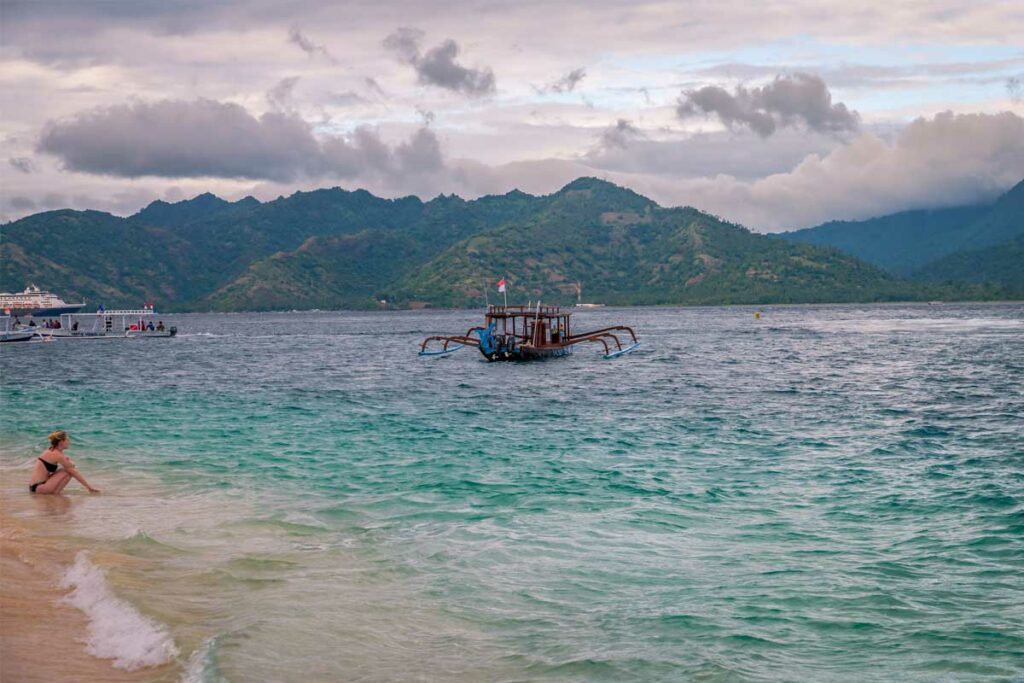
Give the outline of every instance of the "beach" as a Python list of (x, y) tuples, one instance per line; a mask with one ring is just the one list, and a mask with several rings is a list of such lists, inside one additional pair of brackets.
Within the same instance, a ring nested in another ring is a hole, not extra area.
[(0, 508), (0, 649), (3, 655), (0, 667), (0, 681), (49, 681), (74, 679), (82, 682), (155, 681), (180, 681), (182, 676), (169, 665), (129, 670), (112, 666), (112, 660), (98, 658), (88, 653), (89, 617), (67, 601), (69, 590), (61, 585), (81, 548), (80, 542), (62, 535), (61, 526), (77, 496), (29, 496), (20, 487), (12, 485), (17, 477), (13, 472), (5, 472)]
[[(578, 314), (580, 326), (622, 322), (637, 329), (643, 346), (631, 356), (607, 362), (586, 346), (568, 358), (539, 363), (489, 364), (467, 349), (444, 359), (415, 357), (424, 336), (474, 324), (478, 311), (180, 315), (175, 340), (56, 343), (0, 350), (4, 397), (0, 435), (3, 680), (292, 681), (320, 680), (615, 681), (935, 681), (1010, 681), (1024, 670), (1024, 611), (1019, 577), (1024, 570), (1024, 434), (1022, 305), (849, 306), (602, 309)], [(59, 426), (72, 434), (71, 456), (102, 494), (90, 496), (74, 481), (62, 497), (30, 496), (26, 479), (48, 433)]]

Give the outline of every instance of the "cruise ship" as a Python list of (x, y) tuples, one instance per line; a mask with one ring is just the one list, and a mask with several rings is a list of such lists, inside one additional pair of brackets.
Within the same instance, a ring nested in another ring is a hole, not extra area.
[(30, 284), (22, 293), (0, 293), (0, 310), (6, 315), (16, 316), (21, 315), (28, 315), (40, 317), (55, 317), (67, 313), (75, 313), (85, 306), (85, 302), (77, 304), (67, 303), (55, 294), (41, 290), (37, 287)]

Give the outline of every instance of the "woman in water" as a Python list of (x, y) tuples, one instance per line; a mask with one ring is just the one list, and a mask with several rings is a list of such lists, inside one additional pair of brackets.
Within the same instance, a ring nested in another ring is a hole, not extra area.
[(72, 478), (78, 480), (91, 493), (100, 493), (99, 489), (93, 488), (76, 468), (73, 462), (64, 453), (71, 440), (65, 431), (60, 430), (49, 434), (50, 447), (39, 456), (34, 464), (31, 482), (29, 486), (30, 492), (41, 494), (55, 494), (60, 493)]

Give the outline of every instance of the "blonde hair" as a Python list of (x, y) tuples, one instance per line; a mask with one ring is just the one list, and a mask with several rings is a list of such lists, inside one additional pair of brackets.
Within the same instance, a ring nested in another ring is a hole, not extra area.
[(63, 430), (58, 430), (51, 433), (48, 438), (52, 448), (56, 448), (61, 442), (68, 438), (67, 432)]

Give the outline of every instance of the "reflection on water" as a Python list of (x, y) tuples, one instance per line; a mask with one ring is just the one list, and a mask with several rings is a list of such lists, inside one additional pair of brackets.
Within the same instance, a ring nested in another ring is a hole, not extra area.
[(36, 516), (46, 519), (54, 523), (66, 523), (70, 517), (73, 501), (69, 494), (58, 494), (54, 495), (29, 495), (32, 502), (32, 508)]

